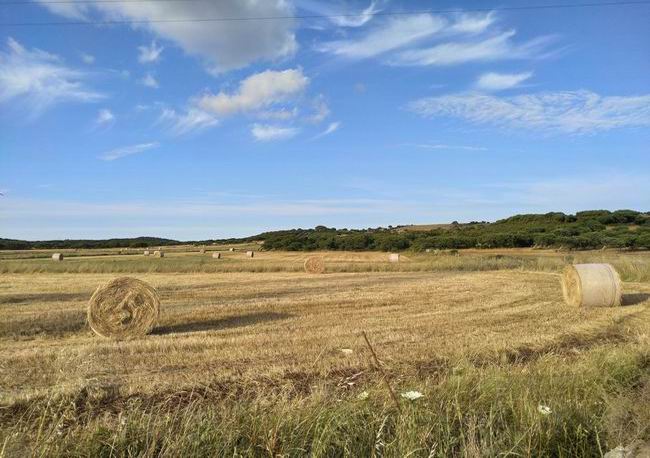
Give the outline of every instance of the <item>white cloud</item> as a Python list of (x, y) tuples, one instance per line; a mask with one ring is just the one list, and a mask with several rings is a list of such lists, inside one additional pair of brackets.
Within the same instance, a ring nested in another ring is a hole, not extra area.
[(95, 125), (100, 127), (105, 126), (111, 125), (115, 121), (115, 117), (113, 113), (108, 109), (100, 109), (95, 120)]
[(81, 56), (82, 61), (87, 64), (93, 64), (95, 61), (95, 57), (92, 55), (84, 53), (82, 53)]
[(471, 62), (490, 61), (510, 59), (520, 59), (529, 58), (537, 54), (550, 41), (551, 37), (543, 37), (531, 40), (521, 45), (514, 44), (511, 39), (516, 33), (511, 30), (486, 39), (480, 39), (476, 41), (450, 42), (440, 44), (427, 48), (408, 50), (401, 52), (388, 62), (392, 65), (417, 66), (438, 65), (436, 66), (456, 65)]
[(202, 130), (218, 125), (218, 119), (213, 115), (195, 107), (190, 107), (185, 113), (179, 113), (172, 109), (164, 108), (159, 119), (160, 122), (167, 122), (171, 124), (172, 132), (176, 135), (181, 135)]
[(483, 90), (492, 91), (496, 91), (508, 89), (516, 87), (526, 80), (532, 77), (533, 73), (529, 72), (510, 74), (490, 72), (484, 74), (479, 77), (476, 83), (476, 87)]
[(357, 59), (373, 57), (413, 43), (440, 32), (446, 27), (447, 21), (443, 18), (427, 14), (413, 16), (392, 18), (381, 26), (376, 28), (358, 40), (343, 40), (327, 42), (316, 48), (321, 51), (344, 57)]
[(164, 48), (163, 46), (158, 47), (155, 41), (152, 41), (149, 46), (144, 45), (138, 47), (139, 54), (138, 61), (143, 64), (159, 62), (161, 54)]
[(314, 139), (320, 138), (328, 135), (336, 131), (340, 127), (341, 123), (339, 122), (331, 122), (324, 131), (315, 136)]
[(36, 49), (28, 50), (11, 38), (7, 38), (7, 51), (0, 51), (0, 103), (7, 102), (13, 99), (21, 98), (24, 106), (28, 108), (35, 117), (51, 106), (66, 101), (92, 102), (101, 99), (103, 95), (85, 87), (85, 80), (89, 79), (86, 73), (67, 67), (58, 56)]
[(299, 111), (297, 107), (291, 109), (283, 108), (276, 110), (269, 110), (256, 113), (256, 117), (260, 119), (280, 120), (284, 121), (295, 118), (298, 115)]
[(103, 153), (99, 158), (106, 161), (111, 161), (125, 157), (131, 155), (137, 154), (160, 146), (159, 142), (153, 142), (149, 143), (139, 144), (119, 148)]
[(290, 69), (282, 71), (273, 71), (269, 70), (252, 75), (241, 82), (237, 91), (232, 94), (221, 92), (215, 95), (205, 95), (197, 102), (202, 109), (224, 116), (258, 110), (276, 103), (284, 101), (302, 92), (309, 83), (309, 78), (304, 76), (301, 69)]
[(324, 96), (321, 94), (315, 98), (312, 104), (313, 110), (314, 110), (313, 114), (308, 117), (306, 121), (317, 124), (321, 122), (327, 118), (331, 113), (328, 105), (326, 101)]
[(159, 88), (159, 84), (158, 82), (152, 74), (148, 73), (140, 81), (144, 86), (155, 89)]
[(635, 96), (602, 96), (590, 91), (546, 92), (508, 97), (471, 93), (464, 93), (419, 99), (409, 104), (408, 108), (421, 116), (430, 117), (436, 116), (458, 118), (479, 124), (488, 124), (513, 128), (525, 128), (568, 133), (588, 133), (626, 127), (643, 127), (650, 126), (650, 94)]
[(300, 131), (296, 128), (290, 127), (283, 127), (268, 125), (254, 124), (251, 130), (251, 134), (259, 141), (269, 141), (289, 139), (295, 136)]
[(340, 27), (360, 27), (364, 25), (372, 19), (374, 14), (378, 13), (380, 10), (376, 6), (376, 2), (372, 0), (368, 7), (363, 10), (360, 14), (338, 15), (331, 15), (330, 20), (336, 25)]
[(481, 33), (487, 30), (496, 20), (496, 15), (492, 12), (485, 14), (459, 14), (450, 27), (450, 32), (454, 33), (473, 34)]
[[(173, 22), (179, 19), (204, 19), (288, 16), (293, 14), (291, 3), (285, 0), (228, 0), (189, 2), (104, 2), (88, 4), (63, 4), (47, 3), (43, 0), (43, 5), (53, 13), (80, 20), (85, 20), (93, 13), (98, 13), (102, 19), (145, 21), (133, 27), (146, 29), (165, 39), (172, 41), (189, 54), (202, 57), (210, 71), (221, 72), (244, 67), (256, 61), (273, 61), (293, 55), (297, 48), (294, 30), (297, 21), (291, 19), (256, 21)], [(163, 22), (145, 22), (155, 20)]]

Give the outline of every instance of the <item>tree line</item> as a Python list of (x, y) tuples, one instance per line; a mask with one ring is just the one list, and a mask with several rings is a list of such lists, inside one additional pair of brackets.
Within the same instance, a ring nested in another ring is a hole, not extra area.
[(543, 214), (526, 214), (514, 216), (491, 223), (485, 222), (453, 223), (447, 227), (421, 231), (411, 230), (410, 226), (358, 229), (339, 229), (320, 226), (310, 229), (297, 229), (268, 232), (245, 238), (181, 242), (176, 240), (148, 237), (96, 240), (60, 240), (32, 242), (6, 239), (0, 239), (0, 249), (97, 248), (138, 248), (174, 245), (182, 243), (200, 245), (216, 243), (238, 243), (262, 241), (264, 250), (310, 251), (315, 250), (376, 251), (423, 251), (427, 249), (500, 248), (534, 247), (545, 248), (562, 248), (576, 250), (608, 248), (631, 249), (650, 249), (650, 213), (630, 210), (593, 210), (569, 214), (556, 212)]

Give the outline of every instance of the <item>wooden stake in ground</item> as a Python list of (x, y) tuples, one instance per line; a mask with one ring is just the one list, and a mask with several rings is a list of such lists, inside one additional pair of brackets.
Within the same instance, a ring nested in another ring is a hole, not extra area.
[(398, 399), (392, 388), (389, 383), (387, 375), (383, 369), (375, 352), (364, 330), (361, 332), (374, 360), (375, 364), (382, 375), (382, 378), (386, 385), (391, 397), (401, 415), (402, 412), (401, 407)]

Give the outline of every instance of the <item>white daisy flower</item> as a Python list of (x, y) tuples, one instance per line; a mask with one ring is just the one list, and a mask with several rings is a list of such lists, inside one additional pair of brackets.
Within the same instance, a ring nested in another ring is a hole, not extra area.
[(417, 400), (418, 399), (424, 396), (421, 392), (417, 391), (409, 391), (407, 392), (401, 393), (402, 397), (411, 401)]

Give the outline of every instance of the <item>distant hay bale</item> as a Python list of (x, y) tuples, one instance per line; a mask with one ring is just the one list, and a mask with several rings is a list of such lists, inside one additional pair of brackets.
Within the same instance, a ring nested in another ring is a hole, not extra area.
[(234, 252), (235, 250), (235, 249), (231, 247), (230, 249), (229, 247), (229, 250), (230, 252)]
[(148, 256), (150, 255), (150, 251), (148, 250), (144, 250), (143, 254), (144, 256)]
[(87, 317), (89, 325), (94, 332), (102, 337), (121, 338), (146, 335), (152, 331), (158, 319), (160, 306), (160, 301), (156, 290), (148, 284), (138, 279), (127, 277), (122, 277), (112, 280), (104, 285), (100, 285), (90, 298)]
[(202, 248), (199, 250), (200, 254), (204, 254), (206, 253), (206, 249), (204, 248)]
[(431, 253), (432, 251), (432, 249), (428, 248), (426, 249), (425, 250), (426, 253)]
[(325, 263), (323, 258), (314, 256), (309, 258), (305, 260), (304, 264), (304, 268), (305, 272), (313, 274), (321, 274), (325, 272)]
[(55, 261), (63, 261), (64, 257), (63, 254), (59, 253), (55, 253), (52, 255), (52, 259)]
[(388, 258), (390, 263), (395, 263), (400, 261), (400, 255), (397, 253), (391, 253)]
[(566, 303), (571, 306), (602, 307), (620, 306), (622, 298), (622, 290), (620, 278), (615, 269), (609, 264), (574, 264), (566, 267), (563, 272), (561, 284), (564, 298)]
[(212, 258), (219, 259), (221, 258), (221, 253), (219, 252), (215, 252), (212, 254)]
[(247, 251), (246, 254), (247, 257), (252, 258), (254, 257), (254, 252), (252, 251)]
[(155, 250), (157, 251), (154, 251), (153, 256), (156, 257), (163, 258), (164, 256), (164, 252), (159, 250)]

